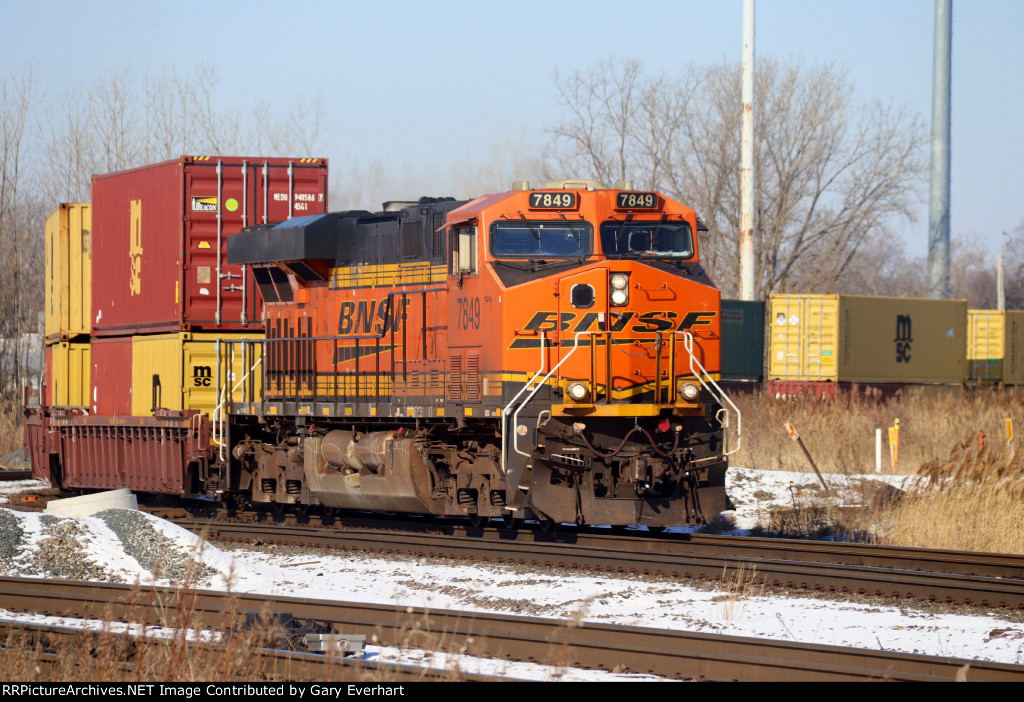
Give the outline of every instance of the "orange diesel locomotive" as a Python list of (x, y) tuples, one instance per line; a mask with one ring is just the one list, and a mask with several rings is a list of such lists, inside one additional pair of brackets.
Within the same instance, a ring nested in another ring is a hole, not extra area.
[(354, 211), (316, 215), (248, 229), (229, 240), (229, 262), (251, 265), (266, 304), (266, 338), (261, 351), (238, 347), (231, 355), (260, 360), (261, 392), (245, 395), (245, 377), (228, 389), (227, 441), (230, 468), (218, 488), (255, 503), (467, 516), (477, 524), (490, 518), (657, 527), (703, 523), (729, 507), (724, 485), (728, 454), (738, 445), (739, 413), (717, 387), (720, 336), (719, 291), (700, 264), (695, 211), (658, 194), (586, 181), (565, 181), (457, 202), (447, 197), (385, 203), (384, 212)]

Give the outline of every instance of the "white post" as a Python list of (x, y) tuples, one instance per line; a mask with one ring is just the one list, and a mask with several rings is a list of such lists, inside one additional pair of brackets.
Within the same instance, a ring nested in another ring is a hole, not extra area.
[(875, 452), (876, 464), (875, 468), (876, 472), (880, 474), (882, 471), (882, 428), (876, 428), (876, 443)]
[(755, 266), (753, 222), (754, 194), (753, 150), (753, 78), (754, 56), (754, 0), (744, 0), (743, 9), (742, 107), (741, 138), (741, 221), (740, 244), (740, 264), (741, 300), (751, 301), (755, 299)]

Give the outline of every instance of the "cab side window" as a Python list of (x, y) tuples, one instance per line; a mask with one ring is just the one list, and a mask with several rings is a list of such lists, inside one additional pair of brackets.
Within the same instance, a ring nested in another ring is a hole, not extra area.
[(452, 251), (450, 274), (454, 276), (467, 274), (472, 275), (476, 274), (478, 269), (477, 264), (477, 227), (473, 225), (460, 225), (452, 228), (452, 234), (450, 250)]

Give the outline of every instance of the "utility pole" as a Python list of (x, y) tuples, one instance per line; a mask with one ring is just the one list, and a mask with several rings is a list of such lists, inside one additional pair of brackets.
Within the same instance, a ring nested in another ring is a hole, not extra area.
[(751, 301), (755, 299), (754, 280), (755, 282), (754, 227), (753, 209), (754, 203), (753, 138), (753, 78), (754, 56), (754, 0), (744, 0), (743, 7), (742, 107), (741, 148), (741, 205), (740, 264), (741, 299)]
[(1004, 256), (1007, 242), (1009, 238), (1009, 234), (1003, 231), (1003, 244), (997, 258), (997, 309), (1001, 311), (1005, 311), (1005, 290), (1004, 267)]
[(931, 168), (928, 249), (929, 273), (929, 298), (948, 298), (950, 294), (949, 267), (950, 235), (950, 125), (951, 103), (951, 34), (952, 0), (935, 0), (935, 13)]

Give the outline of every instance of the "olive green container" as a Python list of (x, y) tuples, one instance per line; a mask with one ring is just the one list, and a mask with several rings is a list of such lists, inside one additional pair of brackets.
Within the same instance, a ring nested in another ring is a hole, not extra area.
[(963, 383), (966, 379), (966, 346), (967, 304), (965, 300), (946, 300), (835, 295), (780, 294), (770, 296), (767, 326), (769, 345), (769, 380), (858, 382), (869, 383)]

